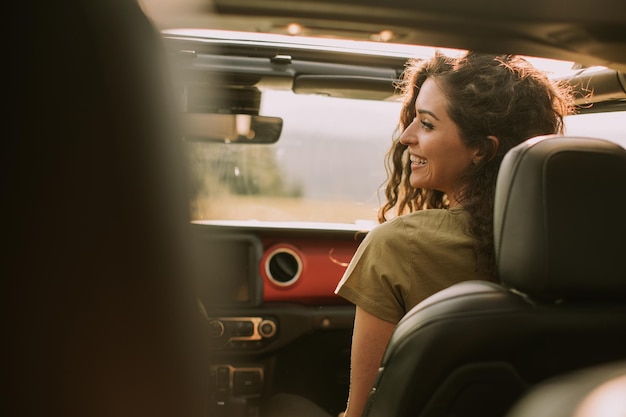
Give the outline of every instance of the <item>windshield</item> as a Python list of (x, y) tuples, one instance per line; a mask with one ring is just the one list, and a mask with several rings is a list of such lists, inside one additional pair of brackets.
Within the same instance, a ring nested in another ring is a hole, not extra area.
[(196, 191), (192, 206), (194, 220), (251, 220), (277, 222), (364, 223), (376, 221), (376, 213), (380, 203), (379, 190), (385, 179), (384, 157), (397, 125), (401, 103), (392, 101), (359, 100), (295, 94), (289, 91), (268, 91), (263, 94), (260, 114), (283, 117), (283, 131), (278, 143), (269, 145), (190, 144)]
[[(296, 94), (290, 91), (263, 91), (260, 115), (279, 117), (283, 118), (283, 130), (280, 138), (276, 144), (242, 145), (207, 143), (189, 143), (193, 182), (192, 220), (220, 224), (247, 224), (280, 225), (285, 227), (342, 228), (368, 229), (377, 224), (377, 211), (383, 200), (381, 192), (386, 176), (384, 161), (397, 125), (401, 105), (399, 101), (360, 100), (312, 95)], [(605, 138), (626, 146), (626, 134), (622, 128), (626, 123), (626, 112), (615, 112), (571, 116), (566, 119), (566, 134)]]

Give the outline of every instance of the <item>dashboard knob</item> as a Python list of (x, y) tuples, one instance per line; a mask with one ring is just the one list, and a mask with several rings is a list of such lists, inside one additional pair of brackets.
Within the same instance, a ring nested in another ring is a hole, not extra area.
[(217, 338), (221, 337), (224, 333), (224, 324), (219, 320), (212, 320), (208, 322), (208, 327), (209, 335), (212, 337)]
[(269, 338), (273, 337), (276, 333), (277, 329), (276, 323), (272, 320), (265, 319), (260, 322), (258, 327), (258, 331), (261, 336), (265, 338)]

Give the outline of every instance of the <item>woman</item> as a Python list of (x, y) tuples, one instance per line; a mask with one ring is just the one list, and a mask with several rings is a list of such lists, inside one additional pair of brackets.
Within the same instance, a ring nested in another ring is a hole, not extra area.
[(352, 342), (350, 392), (345, 417), (360, 417), (387, 344), (396, 325), (403, 315), (428, 296), (460, 281), (479, 279), (497, 281), (493, 240), (493, 207), (496, 178), (501, 161), (508, 150), (530, 137), (563, 132), (563, 117), (573, 110), (573, 99), (566, 87), (552, 82), (546, 76), (520, 57), (469, 53), (458, 59), (437, 55), (429, 61), (411, 63), (405, 72), (402, 86), (405, 98), (400, 118), (401, 135), (394, 140), (387, 157), (388, 179), (385, 192), (387, 200), (379, 212), (380, 225), (371, 231), (361, 244), (337, 287), (336, 293), (357, 305)]

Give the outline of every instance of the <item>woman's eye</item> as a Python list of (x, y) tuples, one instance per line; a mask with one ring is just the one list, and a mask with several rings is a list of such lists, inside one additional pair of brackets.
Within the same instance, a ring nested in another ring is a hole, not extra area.
[(422, 120), (421, 122), (422, 128), (426, 130), (430, 130), (434, 128), (434, 126), (432, 124), (425, 120)]

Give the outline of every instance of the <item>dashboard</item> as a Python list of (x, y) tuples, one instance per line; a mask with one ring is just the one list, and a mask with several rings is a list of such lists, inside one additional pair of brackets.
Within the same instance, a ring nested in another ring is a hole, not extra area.
[(332, 229), (273, 227), (266, 224), (254, 227), (216, 226), (211, 222), (198, 221), (193, 224), (198, 264), (198, 273), (203, 301), (210, 306), (223, 308), (259, 306), (268, 302), (291, 302), (306, 305), (330, 305), (345, 304), (342, 298), (333, 293), (358, 246), (368, 231), (354, 228)]
[[(200, 291), (199, 301), (206, 319), (209, 351), (209, 406), (212, 412), (235, 416), (254, 414), (260, 400), (276, 392), (288, 392), (300, 384), (308, 386), (307, 393), (320, 404), (328, 403), (327, 407), (344, 403), (349, 379), (349, 354), (355, 306), (333, 293), (356, 249), (369, 230), (345, 227), (330, 227), (325, 229), (261, 224), (216, 224), (198, 221), (192, 224), (197, 250), (197, 273)], [(311, 390), (307, 381), (312, 375), (320, 380), (337, 381), (329, 384), (317, 384), (319, 391)]]

